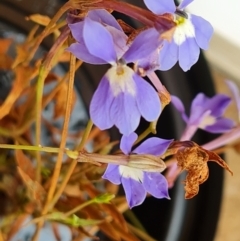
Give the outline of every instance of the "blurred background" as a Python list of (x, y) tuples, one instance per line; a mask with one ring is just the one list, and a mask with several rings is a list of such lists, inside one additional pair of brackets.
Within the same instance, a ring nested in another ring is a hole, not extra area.
[[(231, 94), (225, 84), (224, 80), (229, 79), (234, 80), (240, 88), (240, 30), (239, 26), (240, 4), (240, 0), (231, 0), (227, 1), (221, 0), (196, 0), (189, 5), (189, 11), (206, 19), (213, 25), (215, 32), (208, 51), (204, 53), (207, 59), (217, 92), (222, 93)], [(215, 216), (218, 221), (216, 227), (216, 234), (213, 241), (240, 241), (240, 230), (239, 226), (240, 220), (240, 166), (240, 155), (233, 150), (226, 151), (226, 159), (230, 167), (234, 173), (233, 177), (224, 172), (223, 193), (223, 197), (218, 199), (214, 198), (215, 205), (220, 207), (219, 216)], [(0, 20), (1, 34), (4, 36), (11, 26), (11, 31), (19, 32), (15, 38), (22, 38), (21, 32), (25, 32), (29, 30), (32, 25), (23, 18), (31, 13), (36, 13), (40, 12), (52, 16), (60, 4), (64, 2), (59, 0), (45, 0), (43, 5), (41, 1), (37, 1), (25, 0), (0, 0)], [(237, 121), (238, 115), (237, 111), (233, 103), (229, 109), (227, 115), (232, 117)], [(206, 199), (206, 203), (201, 204), (201, 210), (206, 204), (206, 211), (209, 207)], [(85, 104), (89, 102), (89, 94), (84, 100)], [(205, 89), (208, 89), (208, 84), (202, 80)], [(165, 238), (169, 241), (174, 241), (178, 239)], [(183, 189), (182, 183), (179, 188)], [(204, 197), (200, 201), (204, 202)], [(188, 240), (183, 238), (180, 240)], [(216, 182), (221, 181), (216, 179)], [(203, 225), (201, 222), (199, 225)], [(206, 241), (207, 239), (202, 240)], [(1, 198), (0, 203), (1, 206)]]

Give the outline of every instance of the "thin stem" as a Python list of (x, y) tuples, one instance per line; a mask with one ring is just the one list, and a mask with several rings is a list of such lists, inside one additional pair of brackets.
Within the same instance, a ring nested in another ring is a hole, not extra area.
[(64, 152), (63, 149), (65, 148), (67, 136), (68, 134), (68, 127), (71, 113), (73, 97), (74, 80), (75, 72), (75, 66), (76, 58), (71, 53), (70, 58), (70, 70), (68, 87), (67, 92), (67, 100), (65, 113), (65, 117), (63, 125), (61, 140), (60, 146), (60, 150), (58, 153), (58, 155), (53, 174), (50, 188), (48, 192), (46, 203), (42, 213), (43, 215), (47, 213), (48, 211), (48, 205), (53, 197), (57, 184), (61, 169), (63, 156)]
[(51, 147), (35, 146), (19, 145), (4, 144), (0, 144), (0, 149), (5, 149), (22, 150), (37, 151), (44, 152), (53, 153), (57, 153), (61, 150), (58, 148)]
[(209, 142), (203, 145), (201, 145), (204, 149), (211, 150), (213, 150), (220, 147), (230, 143), (240, 138), (240, 125), (230, 131)]
[(72, 214), (76, 214), (75, 213), (89, 205), (90, 205), (96, 202), (96, 201), (95, 199), (91, 199), (91, 200), (84, 202), (84, 203), (77, 206), (64, 214), (66, 217), (71, 216)]
[[(78, 162), (76, 160), (72, 160), (72, 161), (65, 176), (64, 177), (62, 183), (61, 183), (59, 188), (55, 194), (52, 200), (49, 205), (49, 209), (50, 209), (55, 205), (59, 198), (62, 194), (73, 172)], [(77, 149), (79, 151), (81, 151), (84, 146), (91, 131), (93, 124), (91, 120), (90, 119), (85, 130), (84, 134), (80, 143)]]
[(35, 54), (38, 48), (43, 40), (47, 35), (50, 30), (51, 32), (51, 29), (54, 25), (59, 19), (71, 6), (70, 2), (68, 2), (64, 4), (55, 15), (51, 20), (47, 26), (45, 28), (41, 34), (37, 37), (34, 45), (26, 61), (27, 62), (31, 60)]
[[(69, 33), (69, 29), (65, 28), (48, 53), (48, 54), (43, 64), (41, 64), (38, 79), (36, 89), (37, 87), (36, 100), (36, 145), (40, 145), (41, 143), (41, 124), (42, 104), (42, 100), (44, 85), (45, 80), (52, 67), (52, 64), (54, 61), (58, 56), (58, 52), (59, 52)], [(41, 180), (41, 156), (40, 152), (37, 152), (36, 155), (37, 162), (36, 175), (36, 179), (39, 183)]]
[(145, 138), (151, 133), (155, 132), (155, 129), (154, 131), (153, 127), (151, 122), (148, 127), (144, 132), (139, 135), (137, 140), (135, 141), (134, 145), (139, 143), (140, 142)]

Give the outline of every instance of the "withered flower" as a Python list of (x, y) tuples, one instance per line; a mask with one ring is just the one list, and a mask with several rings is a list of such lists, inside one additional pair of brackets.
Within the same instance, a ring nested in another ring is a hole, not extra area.
[(233, 174), (229, 167), (226, 163), (220, 156), (213, 152), (204, 149), (195, 143), (188, 141), (182, 143), (184, 147), (179, 149), (176, 154), (176, 157), (178, 165), (182, 170), (186, 170), (188, 173), (184, 182), (185, 186), (185, 198), (188, 199), (192, 198), (199, 193), (199, 185), (206, 181), (209, 175), (209, 171), (207, 163), (209, 161), (215, 162), (228, 171), (233, 175)]

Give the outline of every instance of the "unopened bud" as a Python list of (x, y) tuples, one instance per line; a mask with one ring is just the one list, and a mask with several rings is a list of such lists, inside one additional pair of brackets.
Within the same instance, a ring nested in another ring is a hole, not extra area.
[(141, 154), (135, 155), (137, 154), (132, 154), (128, 156), (130, 157), (129, 158), (127, 166), (130, 167), (140, 169), (147, 172), (161, 172), (165, 170), (166, 166), (165, 164), (159, 157), (151, 155), (145, 154)]
[(162, 172), (166, 167), (165, 163), (163, 162), (161, 158), (153, 155), (143, 154), (134, 154), (126, 155), (122, 154), (118, 155), (106, 155), (91, 153), (84, 152), (80, 152), (78, 158), (79, 162), (87, 162), (95, 164), (103, 163), (119, 165), (127, 166), (133, 168), (140, 169), (144, 171), (151, 172)]

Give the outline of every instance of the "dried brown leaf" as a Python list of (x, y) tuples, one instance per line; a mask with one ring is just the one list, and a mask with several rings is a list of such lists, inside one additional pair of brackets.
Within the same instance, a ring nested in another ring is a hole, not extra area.
[[(126, 231), (128, 230), (126, 221), (125, 220), (123, 216), (117, 209), (114, 205), (110, 204), (100, 204), (101, 210), (102, 210), (106, 212), (112, 217), (114, 221), (120, 225), (121, 225), (122, 229)], [(92, 184), (86, 184), (88, 185), (84, 185), (84, 190), (87, 191), (90, 197), (93, 198), (101, 194), (100, 193)]]
[(126, 241), (140, 241), (137, 237), (128, 231), (124, 230), (121, 225), (118, 224), (113, 222), (113, 226), (115, 230), (119, 233), (120, 236), (121, 234), (122, 239)]
[(0, 39), (0, 55), (2, 55), (6, 54), (6, 53), (8, 50), (13, 40), (11, 39)]
[(38, 71), (37, 68), (23, 67), (17, 67), (16, 70), (16, 77), (14, 81), (13, 86), (9, 94), (2, 105), (0, 107), (0, 119), (1, 119), (7, 115), (10, 111), (15, 102), (19, 97), (23, 91), (27, 86), (32, 78), (36, 76)]
[(206, 150), (196, 144), (192, 142), (192, 147), (186, 147), (182, 149), (181, 149), (177, 152), (176, 157), (178, 164), (179, 167), (183, 170), (189, 171), (184, 182), (185, 184), (185, 199), (189, 199), (193, 197), (198, 194), (199, 190), (199, 185), (206, 181), (207, 180), (209, 175), (209, 171), (207, 163), (209, 161), (213, 161), (217, 163), (232, 174), (232, 172), (224, 160), (214, 152)]
[[(118, 233), (116, 229), (112, 226), (112, 223), (104, 222), (105, 223), (98, 224), (98, 226), (102, 232), (103, 232), (113, 240), (121, 241), (121, 234)], [(95, 205), (95, 206), (92, 205), (85, 208), (88, 214), (90, 219), (101, 219), (103, 218), (102, 214), (102, 210)]]
[(20, 45), (17, 45), (16, 48), (16, 59), (15, 57), (13, 64), (12, 62), (12, 67), (13, 69), (19, 65), (20, 63), (24, 62), (28, 55), (29, 55), (29, 51), (28, 47), (24, 44)]
[(39, 208), (42, 206), (42, 203), (46, 194), (45, 190), (44, 189), (38, 182), (33, 180), (18, 166), (17, 168), (18, 172), (22, 179), (24, 183), (27, 188), (28, 192), (28, 197), (29, 195), (30, 200), (35, 201), (36, 201), (37, 204)]
[[(67, 95), (66, 95), (68, 87), (68, 86), (65, 82), (65, 85), (64, 83), (56, 94), (54, 98), (55, 102), (54, 113), (54, 119), (56, 119), (62, 116), (64, 116), (66, 107)], [(72, 106), (72, 110), (76, 101), (76, 96), (74, 91), (72, 97), (73, 97)]]
[(33, 14), (31, 15), (27, 17), (26, 16), (26, 20), (30, 20), (40, 25), (47, 26), (49, 23), (51, 19), (47, 16), (45, 15), (37, 14)]
[(22, 150), (16, 150), (15, 152), (16, 160), (17, 164), (21, 169), (25, 173), (32, 179), (34, 180), (35, 178), (36, 172), (34, 168), (30, 159), (24, 154)]

